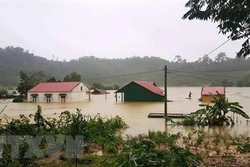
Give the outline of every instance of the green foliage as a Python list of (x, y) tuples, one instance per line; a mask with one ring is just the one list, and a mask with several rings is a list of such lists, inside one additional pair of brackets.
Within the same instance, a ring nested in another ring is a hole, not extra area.
[(45, 81), (50, 77), (47, 74), (42, 71), (31, 72), (27, 73), (29, 72), (20, 71), (20, 82), (17, 88), (18, 92), (23, 96), (27, 97), (27, 94), (28, 90), (29, 90), (36, 85), (41, 82)]
[(119, 85), (115, 84), (114, 86), (113, 84), (113, 89), (116, 90), (118, 90), (120, 88)]
[(174, 145), (177, 140), (178, 139), (182, 136), (181, 135), (180, 133), (175, 134), (171, 134), (171, 135), (165, 132), (155, 131), (157, 132), (153, 131), (149, 131), (148, 138), (155, 142), (156, 144), (160, 146), (160, 145), (165, 144), (171, 147), (174, 146)]
[(76, 73), (77, 72), (71, 72), (71, 73), (65, 76), (63, 80), (64, 82), (68, 82), (81, 81), (81, 75)]
[(20, 73), (20, 82), (17, 88), (18, 92), (22, 95), (25, 95), (27, 98), (27, 94), (28, 90), (30, 90), (34, 85), (35, 87), (35, 83), (33, 83), (31, 78), (32, 77), (28, 76), (28, 74), (22, 71)]
[(181, 123), (183, 124), (181, 125), (188, 126), (195, 126), (196, 125), (196, 121), (194, 116), (186, 116)]
[(56, 78), (55, 77), (51, 77), (45, 82), (60, 82), (60, 80), (56, 80)]
[(237, 151), (241, 153), (250, 153), (250, 143), (248, 142), (249, 143), (244, 143), (238, 146), (237, 147)]
[(205, 136), (205, 133), (202, 131), (198, 131), (198, 136), (195, 146), (197, 146), (197, 147), (201, 145), (204, 140)]
[(12, 102), (16, 103), (21, 102), (23, 102), (23, 98), (19, 97), (15, 97)]
[(97, 89), (112, 90), (118, 90), (119, 88), (119, 86), (117, 85), (104, 85), (100, 83), (93, 83), (91, 87), (91, 89)]
[(228, 79), (223, 79), (222, 84), (221, 85), (225, 87), (229, 87), (233, 86), (233, 82), (228, 81)]
[(104, 118), (99, 116), (101, 115), (97, 115), (94, 117), (86, 116), (81, 113), (78, 109), (76, 114), (69, 113), (68, 111), (63, 112), (60, 116), (60, 120), (58, 122), (58, 129), (60, 133), (74, 136), (77, 135), (83, 135), (85, 140), (85, 143), (90, 143), (92, 142), (97, 144), (101, 146), (103, 150), (107, 147), (113, 146), (117, 146), (122, 141), (121, 137), (117, 133), (120, 129), (124, 129), (128, 127), (124, 121), (119, 117), (117, 116), (113, 118)]
[(193, 113), (180, 122), (176, 124), (187, 125), (209, 126), (227, 126), (231, 125), (232, 126), (235, 124), (233, 119), (229, 116), (227, 115), (231, 113), (239, 115), (249, 120), (249, 116), (242, 110), (243, 107), (237, 102), (229, 102), (228, 99), (224, 98), (218, 98), (214, 97), (214, 103), (213, 105), (207, 104), (201, 104), (202, 108)]
[[(169, 146), (167, 141), (177, 140), (176, 135), (160, 134), (160, 131), (155, 133), (151, 132), (151, 136), (139, 136), (126, 141), (125, 146), (121, 153), (119, 154), (117, 159), (113, 166), (126, 167), (132, 167), (136, 166), (151, 167), (155, 166), (160, 167), (173, 167), (177, 166), (188, 167), (193, 167), (201, 165), (201, 157), (195, 155), (184, 149), (174, 145)], [(154, 140), (155, 139), (160, 142), (164, 143), (167, 147), (163, 148), (159, 148)]]
[[(25, 135), (35, 136), (38, 135), (54, 135), (59, 134), (75, 136), (78, 135), (83, 135), (85, 146), (91, 149), (94, 145), (102, 148), (104, 153), (113, 154), (119, 154), (111, 159), (104, 159), (101, 161), (94, 158), (80, 158), (78, 162), (86, 165), (90, 163), (99, 161), (102, 166), (143, 166), (147, 167), (156, 166), (161, 166), (163, 167), (168, 166), (173, 167), (178, 166), (189, 167), (200, 166), (202, 158), (178, 146), (177, 145), (177, 140), (180, 139), (181, 133), (171, 135), (163, 132), (149, 132), (148, 136), (141, 136), (130, 138), (126, 141), (123, 140), (118, 132), (123, 129), (128, 127), (124, 121), (118, 116), (111, 118), (104, 118), (99, 115), (94, 116), (94, 117), (83, 115), (78, 108), (76, 113), (71, 113), (68, 111), (62, 112), (59, 119), (50, 120), (46, 119), (42, 116), (42, 109), (39, 105), (34, 115), (30, 115), (29, 118), (23, 115), (20, 115), (20, 119), (13, 119), (5, 124), (1, 124), (0, 129), (1, 135), (11, 134), (20, 136)], [(5, 146), (4, 151), (3, 158), (0, 163), (4, 166), (15, 166), (19, 165), (24, 166), (36, 166), (35, 157), (30, 159), (25, 159), (24, 156), (30, 146), (27, 142), (25, 138), (21, 138), (19, 147), (20, 151), (20, 159), (12, 159), (10, 156), (10, 151), (9, 146)], [(40, 149), (45, 149), (46, 145), (45, 140), (40, 146)], [(120, 153), (119, 152), (118, 146), (124, 146)], [(34, 120), (30, 121), (32, 117)]]
[(245, 78), (237, 81), (237, 86), (240, 87), (249, 87), (250, 85), (250, 75), (247, 75), (244, 77)]
[(7, 98), (9, 94), (7, 90), (5, 89), (0, 89), (0, 99), (3, 98)]
[(2, 88), (1, 90), (0, 88), (0, 99), (8, 99), (13, 98), (13, 93), (9, 93), (8, 90)]
[[(164, 60), (158, 57), (134, 57), (122, 59), (108, 59), (98, 58), (91, 56), (82, 57), (77, 60), (72, 60), (68, 62), (55, 61), (51, 61), (41, 57), (36, 56), (26, 51), (20, 52), (21, 50), (17, 52), (15, 47), (8, 47), (4, 49), (0, 49), (0, 85), (6, 86), (6, 87), (19, 85), (19, 72), (25, 69), (25, 73), (35, 71), (42, 71), (62, 81), (64, 77), (73, 71), (85, 77), (83, 79), (84, 83), (90, 87), (94, 83), (101, 83), (104, 85), (112, 85), (116, 84), (121, 86), (133, 80), (142, 80), (155, 81), (158, 86), (163, 86), (164, 81), (163, 72), (157, 72), (134, 75), (125, 75), (132, 73), (137, 73), (162, 69), (166, 64), (170, 70), (178, 70), (185, 66), (185, 72), (194, 71), (197, 73), (185, 73), (185, 75), (175, 75), (175, 73), (169, 73), (168, 78), (168, 86), (192, 86), (213, 85), (217, 86), (222, 85), (222, 81), (226, 78), (228, 82), (233, 82), (233, 86), (237, 86), (237, 81), (243, 80), (249, 77), (250, 72), (249, 68), (250, 64), (250, 59), (235, 59), (227, 57), (223, 52), (218, 54), (215, 59), (211, 61), (208, 57), (199, 60), (195, 63), (186, 61), (180, 57), (173, 61)], [(201, 71), (212, 71), (211, 69), (218, 71), (226, 71), (230, 70), (232, 71), (227, 73), (223, 72), (211, 73)], [(205, 78), (205, 80), (199, 79), (197, 77)], [(122, 77), (108, 77), (111, 76), (117, 76), (117, 75)], [(238, 69), (243, 69), (243, 71), (239, 71)], [(43, 81), (46, 81), (50, 78), (47, 78)], [(236, 80), (234, 77), (240, 78)]]
[[(0, 129), (0, 135), (6, 135), (8, 134), (21, 136), (24, 135), (34, 136), (39, 135), (71, 135), (73, 138), (77, 135), (83, 135), (84, 139), (85, 147), (98, 146), (102, 147), (104, 152), (106, 147), (108, 152), (112, 152), (113, 151), (117, 152), (119, 150), (117, 148), (120, 143), (120, 146), (123, 140), (118, 132), (122, 129), (124, 129), (128, 127), (126, 123), (118, 116), (111, 118), (104, 118), (98, 115), (93, 118), (89, 116), (83, 115), (78, 108), (76, 113), (71, 113), (68, 111), (62, 112), (59, 119), (54, 119), (50, 120), (43, 117), (42, 114), (42, 109), (39, 105), (35, 114), (28, 117), (21, 115), (19, 119), (13, 119), (5, 124), (1, 124)], [(23, 158), (29, 146), (26, 141), (22, 139), (20, 143), (20, 159), (15, 160), (10, 158), (10, 150), (6, 147), (3, 161), (0, 161), (6, 166), (16, 163), (26, 166), (29, 164), (33, 163), (35, 159), (25, 159)], [(48, 143), (44, 142), (41, 146), (41, 149), (44, 149)], [(33, 121), (30, 119), (33, 118)]]
[(239, 40), (244, 38), (246, 39), (242, 46), (241, 50), (236, 54), (240, 57), (247, 57), (250, 53), (250, 44), (249, 40), (250, 34), (248, 30), (250, 29), (250, 15), (249, 17), (250, 9), (250, 1), (246, 0), (227, 0), (229, 1), (221, 0), (214, 1), (194, 0), (188, 0), (185, 6), (191, 8), (183, 16), (184, 19), (188, 18), (190, 20), (196, 19), (205, 20), (210, 20), (213, 22), (218, 22), (218, 28), (220, 29), (220, 33), (227, 34), (229, 33), (229, 37), (233, 40)]
[(219, 134), (217, 134), (214, 139), (213, 142), (213, 144), (214, 142), (216, 146), (217, 145), (221, 142), (222, 136)]

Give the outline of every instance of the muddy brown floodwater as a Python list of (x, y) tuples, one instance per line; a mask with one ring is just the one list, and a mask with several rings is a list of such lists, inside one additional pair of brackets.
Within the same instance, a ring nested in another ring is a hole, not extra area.
[[(11, 118), (18, 118), (19, 113), (20, 114), (28, 115), (35, 112), (39, 104), (43, 110), (42, 114), (46, 117), (56, 117), (63, 111), (68, 110), (71, 112), (76, 112), (76, 108), (79, 108), (83, 114), (92, 115), (101, 114), (99, 115), (109, 117), (118, 115), (123, 118), (130, 127), (123, 133), (133, 135), (149, 132), (147, 131), (152, 130), (167, 131), (171, 133), (183, 132), (184, 134), (195, 128), (183, 127), (181, 126), (177, 127), (173, 127), (169, 125), (165, 125), (164, 119), (148, 118), (148, 114), (154, 112), (164, 112), (164, 102), (149, 102), (145, 103), (137, 102), (120, 102), (120, 98), (116, 103), (113, 91), (110, 92), (105, 100), (105, 95), (91, 95), (91, 101), (71, 103), (13, 103), (9, 100), (0, 100), (0, 110), (7, 105), (7, 107), (2, 114), (6, 114)], [(168, 87), (168, 99), (175, 101), (173, 102), (168, 102), (168, 113), (188, 113), (193, 112), (200, 108), (198, 98), (200, 98), (201, 87)], [(237, 88), (231, 87), (226, 89), (226, 97), (233, 102), (238, 102), (242, 105), (245, 112), (250, 115), (250, 88)], [(234, 127), (218, 128), (202, 129), (206, 132), (212, 134), (217, 133), (236, 135), (243, 134), (241, 135), (249, 136), (250, 123), (248, 126), (245, 119), (238, 117), (238, 123)], [(192, 93), (192, 99), (186, 99), (190, 90)]]

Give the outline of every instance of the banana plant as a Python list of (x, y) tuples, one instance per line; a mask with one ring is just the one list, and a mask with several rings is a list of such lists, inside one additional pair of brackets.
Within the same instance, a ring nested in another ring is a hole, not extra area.
[(220, 97), (221, 98), (215, 98), (217, 97), (213, 96), (213, 105), (207, 104), (203, 104), (199, 105), (204, 108), (202, 108), (191, 114), (191, 115), (195, 120), (196, 124), (199, 126), (229, 126), (229, 125), (233, 126), (235, 123), (231, 116), (229, 116), (230, 113), (239, 115), (243, 117), (244, 118), (249, 119), (249, 117), (242, 109), (244, 108), (237, 102), (229, 102), (228, 99)]

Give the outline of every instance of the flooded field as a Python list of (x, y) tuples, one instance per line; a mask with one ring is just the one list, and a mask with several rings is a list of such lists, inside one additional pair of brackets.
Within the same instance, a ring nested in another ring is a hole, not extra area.
[[(57, 117), (63, 111), (67, 110), (73, 112), (75, 112), (77, 108), (81, 109), (82, 113), (88, 115), (95, 115), (99, 113), (100, 115), (109, 117), (118, 115), (121, 116), (130, 127), (130, 128), (125, 131), (125, 134), (135, 135), (148, 132), (148, 130), (154, 130), (167, 131), (171, 133), (175, 133), (180, 132), (184, 133), (188, 132), (191, 128), (183, 127), (173, 127), (169, 125), (165, 125), (164, 119), (148, 118), (148, 114), (154, 112), (164, 112), (164, 102), (138, 103), (134, 102), (130, 103), (120, 101), (120, 98), (116, 103), (113, 91), (110, 91), (106, 100), (105, 95), (91, 95), (91, 101), (72, 103), (13, 103), (8, 100), (4, 100), (0, 101), (0, 110), (8, 105), (2, 114), (6, 114), (11, 118), (18, 118), (18, 114), (23, 114), (28, 115), (35, 112), (38, 104), (42, 107), (44, 117)], [(198, 98), (200, 98), (201, 87), (168, 87), (168, 99), (175, 102), (168, 102), (168, 113), (188, 113), (193, 112), (200, 108)], [(226, 88), (226, 95), (230, 102), (237, 101), (244, 107), (243, 110), (250, 115), (250, 88)], [(229, 133), (233, 135), (243, 134), (249, 136), (250, 125), (247, 124), (245, 119), (238, 117), (238, 123), (232, 128), (216, 128), (204, 129), (204, 131), (211, 133)], [(186, 99), (190, 90), (192, 93), (192, 100)]]

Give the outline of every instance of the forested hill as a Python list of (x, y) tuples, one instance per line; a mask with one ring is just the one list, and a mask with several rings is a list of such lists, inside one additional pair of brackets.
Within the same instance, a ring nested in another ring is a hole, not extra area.
[[(122, 59), (102, 59), (91, 56), (89, 57), (82, 57), (77, 60), (73, 60), (66, 62), (51, 60), (36, 56), (33, 54), (19, 47), (7, 47), (4, 49), (0, 48), (0, 85), (5, 86), (17, 86), (19, 82), (19, 72), (22, 70), (28, 72), (39, 71), (43, 71), (57, 79), (61, 80), (66, 75), (72, 72), (78, 72), (82, 77), (83, 82), (90, 84), (94, 83), (111, 84), (115, 84), (122, 85), (132, 80), (143, 80), (154, 81), (159, 85), (163, 85), (164, 75), (163, 71), (159, 71), (146, 73), (148, 71), (153, 71), (163, 69), (166, 64), (169, 70), (168, 81), (169, 86), (190, 86), (213, 85), (238, 86), (250, 86), (250, 63), (250, 59), (236, 59), (228, 58), (225, 53), (219, 53), (215, 60), (210, 59), (208, 56), (204, 56), (195, 62), (188, 62), (180, 56), (176, 56), (174, 61), (169, 61), (156, 57), (134, 57)], [(141, 73), (134, 75), (126, 75), (132, 73)]]

